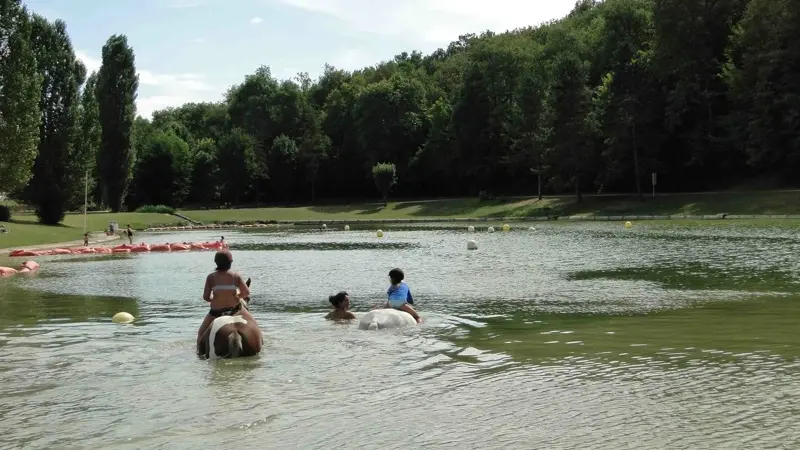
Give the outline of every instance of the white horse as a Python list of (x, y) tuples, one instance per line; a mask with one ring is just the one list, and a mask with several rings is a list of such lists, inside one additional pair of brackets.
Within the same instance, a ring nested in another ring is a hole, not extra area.
[(364, 314), (359, 321), (359, 329), (366, 330), (371, 330), (397, 328), (413, 325), (417, 325), (416, 321), (409, 313), (391, 308), (374, 309)]

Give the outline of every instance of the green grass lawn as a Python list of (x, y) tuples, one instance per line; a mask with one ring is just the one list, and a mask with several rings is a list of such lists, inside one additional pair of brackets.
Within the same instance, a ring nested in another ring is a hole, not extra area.
[[(83, 240), (84, 216), (80, 213), (67, 214), (62, 224), (55, 226), (47, 226), (38, 224), (36, 216), (31, 214), (16, 214), (12, 216), (13, 221), (9, 223), (1, 223), (10, 233), (0, 233), (0, 248), (23, 248), (27, 246)], [(178, 225), (182, 220), (172, 215), (148, 213), (88, 213), (87, 218), (87, 231), (92, 232), (101, 232), (107, 229), (110, 221), (116, 221), (122, 229), (129, 223), (134, 229), (143, 229), (157, 224), (170, 225)]]
[(335, 206), (306, 206), (208, 210), (189, 210), (180, 212), (191, 219), (205, 223), (218, 222), (238, 222), (278, 220), (390, 219), (449, 218), (486, 218), (543, 216), (547, 213), (561, 215), (706, 215), (722, 213), (747, 215), (754, 214), (776, 215), (781, 214), (800, 215), (800, 192), (774, 192), (763, 192), (673, 195), (646, 198), (643, 202), (632, 196), (585, 197), (579, 204), (573, 197), (545, 198), (540, 201), (535, 198), (482, 201), (476, 198), (466, 198), (419, 201), (390, 202), (387, 207), (376, 203), (370, 203)]
[[(199, 210), (180, 211), (183, 215), (202, 223), (225, 222), (245, 222), (279, 220), (318, 220), (464, 218), (530, 217), (550, 215), (705, 215), (722, 213), (741, 214), (800, 215), (800, 192), (755, 191), (708, 194), (669, 195), (647, 198), (642, 202), (632, 196), (592, 196), (579, 203), (572, 197), (553, 197), (540, 200), (533, 198), (520, 198), (483, 201), (476, 198), (466, 198), (392, 202), (386, 207), (378, 203), (368, 203), (345, 205), (279, 207), (239, 209)], [(35, 215), (20, 213), (13, 216), (13, 222), (3, 224), (10, 232), (0, 234), (0, 248), (21, 248), (28, 246), (82, 240), (84, 215), (78, 213), (68, 214), (60, 226), (38, 225)], [(88, 231), (95, 232), (106, 230), (110, 221), (117, 221), (122, 228), (130, 223), (134, 230), (157, 226), (182, 225), (182, 219), (171, 215), (151, 213), (89, 213), (88, 218)]]

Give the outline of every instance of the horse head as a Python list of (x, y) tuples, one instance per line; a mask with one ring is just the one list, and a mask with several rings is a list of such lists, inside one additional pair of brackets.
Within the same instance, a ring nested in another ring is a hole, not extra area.
[[(247, 297), (240, 299), (244, 302), (244, 306), (249, 307), (250, 301), (250, 299), (249, 294)], [(251, 284), (251, 278), (249, 277), (245, 283), (248, 288), (249, 288)]]

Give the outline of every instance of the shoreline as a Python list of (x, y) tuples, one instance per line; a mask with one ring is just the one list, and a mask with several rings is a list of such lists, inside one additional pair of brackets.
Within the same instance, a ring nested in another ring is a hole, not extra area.
[[(10, 253), (11, 251), (18, 250), (27, 250), (34, 251), (49, 250), (59, 248), (68, 248), (83, 247), (83, 240), (75, 240), (71, 241), (48, 244), (42, 244), (30, 246), (14, 247), (0, 249), (0, 252)], [(92, 240), (90, 235), (89, 245), (98, 244), (115, 241), (122, 237), (116, 234), (112, 236), (102, 235), (100, 239)]]
[(218, 230), (242, 228), (276, 228), (282, 225), (321, 225), (332, 224), (336, 225), (355, 224), (451, 223), (526, 222), (555, 222), (559, 221), (578, 222), (641, 221), (701, 220), (800, 220), (800, 215), (751, 215), (717, 214), (715, 215), (631, 215), (609, 216), (583, 216), (547, 217), (543, 216), (525, 217), (492, 217), (470, 218), (447, 218), (379, 219), (327, 219), (251, 221), (246, 220), (223, 224), (217, 223), (210, 223), (206, 225), (200, 225), (177, 227), (157, 227), (147, 228), (142, 232), (196, 231)]

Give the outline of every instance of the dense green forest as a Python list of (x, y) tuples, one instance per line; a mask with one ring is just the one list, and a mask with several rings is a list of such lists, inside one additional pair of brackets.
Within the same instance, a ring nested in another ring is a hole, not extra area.
[(772, 176), (796, 183), (800, 160), (800, 2), (791, 0), (581, 0), (567, 17), (541, 25), (502, 34), (465, 35), (431, 54), (403, 53), (372, 67), (350, 72), (328, 66), (316, 81), (301, 73), (294, 80), (276, 80), (265, 65), (230, 89), (219, 103), (189, 104), (156, 112), (150, 120), (135, 116), (136, 88), (134, 53), (124, 36), (113, 35), (102, 49), (102, 69), (90, 75), (75, 57), (64, 22), (51, 22), (24, 9), (18, 0), (0, 0), (0, 189), (36, 207), (43, 223), (58, 223), (65, 211), (83, 205), (84, 172), (89, 171), (93, 206), (120, 210), (158, 203), (170, 206), (312, 201), (324, 198), (376, 198), (389, 195), (408, 197), (558, 193), (649, 192), (652, 172), (656, 172), (659, 192), (723, 188), (753, 177)]

